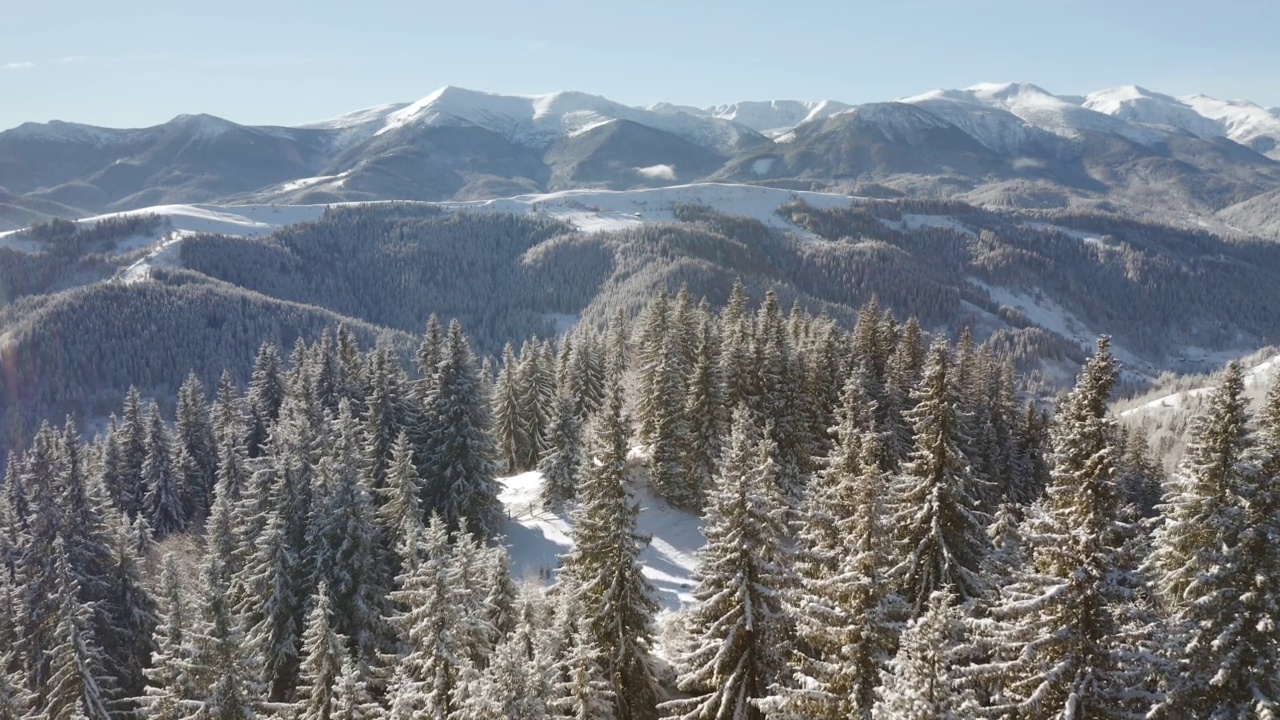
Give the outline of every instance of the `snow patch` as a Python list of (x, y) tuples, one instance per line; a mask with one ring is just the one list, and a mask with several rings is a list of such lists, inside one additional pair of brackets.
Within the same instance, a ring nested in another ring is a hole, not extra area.
[(776, 158), (770, 157), (756, 159), (752, 164), (751, 169), (754, 174), (758, 176), (763, 176), (769, 173), (776, 161)]
[[(518, 578), (547, 580), (560, 565), (560, 557), (572, 550), (572, 523), (570, 511), (553, 512), (542, 508), (539, 499), (543, 479), (539, 472), (528, 472), (497, 480), (501, 487), (499, 499), (507, 509), (506, 540), (511, 558), (513, 575)], [(671, 508), (643, 487), (632, 489), (641, 508), (636, 531), (653, 539), (641, 555), (644, 574), (658, 590), (658, 598), (665, 610), (675, 610), (683, 603), (692, 602), (693, 574), (697, 564), (696, 552), (704, 544), (700, 519), (689, 513)]]
[(880, 218), (880, 222), (887, 227), (901, 232), (906, 231), (914, 231), (924, 228), (944, 228), (973, 237), (977, 236), (974, 230), (970, 228), (952, 216), (941, 216), (913, 214), (903, 214), (902, 220), (891, 220)]
[(1047, 223), (1042, 223), (1032, 222), (1026, 224), (1030, 227), (1041, 230), (1047, 230), (1056, 231), (1086, 243), (1101, 247), (1105, 247), (1101, 236), (1096, 233), (1087, 232)]

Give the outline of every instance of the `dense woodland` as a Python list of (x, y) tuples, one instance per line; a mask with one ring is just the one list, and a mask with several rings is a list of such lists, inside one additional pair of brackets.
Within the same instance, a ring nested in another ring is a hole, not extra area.
[[(10, 457), (0, 498), (0, 718), (745, 718), (1270, 718), (1280, 700), (1279, 558), (1280, 386), (1254, 418), (1243, 403), (1241, 369), (1231, 364), (1192, 429), (1185, 458), (1167, 478), (1139, 435), (1124, 431), (1107, 411), (1119, 370), (1105, 337), (1051, 413), (1022, 397), (1011, 360), (964, 332), (951, 342), (872, 303), (860, 308), (852, 330), (766, 295), (756, 308), (739, 284), (718, 313), (687, 291), (655, 297), (635, 321), (620, 311), (599, 332), (586, 324), (565, 336), (507, 347), (496, 366), (478, 360), (460, 324), (429, 321), (408, 366), (386, 338), (371, 348), (345, 325), (296, 344), (287, 359), (277, 345), (262, 344), (243, 392), (229, 371), (210, 389), (193, 374), (177, 392), (172, 415), (132, 390), (106, 430), (87, 440), (73, 422), (40, 428), (30, 446)], [(663, 501), (705, 518), (695, 601), (669, 620), (659, 654), (655, 594), (640, 569), (636, 490), (644, 483)], [(542, 471), (544, 504), (572, 512), (574, 550), (562, 558), (549, 592), (509, 571), (498, 478), (529, 469)]]
[[(622, 230), (582, 233), (538, 211), (528, 216), (445, 212), (430, 204), (402, 203), (331, 208), (323, 218), (252, 239), (206, 234), (182, 239), (176, 264), (154, 266), (144, 282), (123, 282), (123, 269), (147, 256), (145, 234), (166, 229), (154, 216), (123, 217), (85, 225), (50, 222), (16, 238), (46, 248), (36, 254), (0, 244), (0, 453), (29, 444), (41, 421), (71, 416), (93, 429), (120, 407), (131, 384), (172, 413), (177, 386), (188, 370), (212, 387), (226, 368), (240, 385), (248, 382), (249, 361), (264, 341), (287, 349), (298, 337), (315, 344), (324, 329), (346, 323), (367, 347), (384, 338), (407, 360), (429, 316), (456, 317), (465, 325), (477, 353), (498, 363), (505, 343), (555, 335), (576, 322), (601, 332), (619, 310), (633, 317), (660, 291), (673, 292), (682, 285), (722, 309), (738, 279), (754, 305), (772, 290), (785, 308), (795, 304), (851, 329), (860, 306), (874, 298), (898, 317), (915, 316), (925, 330), (953, 335), (964, 326), (1014, 364), (1044, 396), (1065, 386), (1084, 361), (1090, 337), (1109, 333), (1131, 369), (1153, 378), (1163, 370), (1204, 370), (1195, 360), (1214, 350), (1264, 346), (1280, 337), (1273, 308), (1280, 304), (1280, 251), (1274, 246), (1097, 214), (983, 210), (957, 202), (858, 199), (847, 208), (818, 209), (796, 202), (778, 210), (799, 230), (790, 233), (694, 204), (673, 207), (674, 222), (645, 224)], [(1041, 326), (1011, 305), (999, 288), (1043, 300), (1079, 321), (1078, 330)], [(1133, 391), (1142, 381), (1128, 374), (1120, 391)]]

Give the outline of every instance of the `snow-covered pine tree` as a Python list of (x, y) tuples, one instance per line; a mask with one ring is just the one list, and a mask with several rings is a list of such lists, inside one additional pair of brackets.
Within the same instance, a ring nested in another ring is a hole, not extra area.
[(411, 553), (402, 558), (404, 570), (397, 580), (398, 589), (391, 593), (391, 598), (401, 610), (391, 617), (391, 622), (405, 651), (394, 666), (387, 692), (388, 717), (392, 720), (414, 720), (421, 718), (448, 720), (459, 709), (455, 702), (455, 690), (467, 651), (457, 631), (458, 621), (465, 608), (461, 606), (463, 587), (451, 559), (447, 526), (439, 515), (433, 514), (423, 531), (423, 537), (407, 545)]
[(146, 679), (144, 672), (149, 665), (154, 650), (153, 636), (157, 622), (155, 600), (144, 583), (143, 570), (145, 558), (137, 554), (135, 533), (122, 516), (112, 513), (106, 529), (111, 546), (112, 565), (103, 576), (105, 596), (96, 608), (102, 629), (94, 631), (105, 650), (105, 666), (112, 675), (123, 700), (114, 710), (127, 713), (136, 699), (143, 694)]
[(965, 632), (964, 619), (952, 596), (944, 590), (934, 592), (926, 604), (924, 614), (909, 623), (901, 638), (901, 645), (884, 676), (883, 684), (877, 691), (877, 700), (871, 715), (876, 720), (959, 720), (976, 717), (976, 704), (970, 693), (964, 689), (960, 668), (964, 662)]
[[(1250, 513), (1254, 484), (1250, 482), (1253, 435), (1247, 412), (1242, 369), (1237, 361), (1227, 365), (1203, 412), (1191, 420), (1186, 451), (1167, 488), (1160, 508), (1164, 522), (1156, 530), (1148, 566), (1171, 620), (1173, 639), (1168, 645), (1174, 665), (1166, 675), (1167, 697), (1152, 714), (1156, 717), (1197, 717), (1216, 718), (1263, 717), (1280, 712), (1280, 631), (1273, 625), (1280, 599), (1275, 597), (1277, 582), (1266, 579), (1275, 563), (1268, 554), (1242, 554), (1242, 547), (1257, 548), (1247, 538), (1256, 533), (1269, 535), (1277, 530), (1277, 520)], [(1249, 527), (1247, 521), (1261, 519), (1261, 527)]]
[(814, 479), (800, 515), (797, 548), (797, 581), (788, 596), (796, 624), (796, 650), (793, 655), (794, 681), (774, 688), (768, 701), (762, 704), (772, 719), (789, 720), (869, 718), (883, 665), (891, 658), (899, 628), (895, 616), (901, 614), (901, 598), (889, 593), (883, 574), (891, 559), (886, 547), (888, 534), (883, 525), (884, 491), (888, 475), (882, 465), (884, 456), (874, 424), (874, 407), (868, 407), (860, 378), (855, 373), (846, 384), (835, 446), (824, 471)]
[(483, 537), (491, 537), (501, 531), (503, 514), (497, 495), (495, 452), (492, 430), (492, 421), (487, 400), (480, 394), (478, 369), (472, 352), (459, 324), (454, 320), (450, 325), (436, 379), (437, 387), (427, 399), (420, 434), (424, 440), (419, 475), (427, 481), (424, 509), (440, 513), (451, 528), (464, 528)]
[(51, 643), (44, 657), (48, 665), (48, 679), (37, 688), (37, 706), (40, 718), (59, 720), (74, 717), (78, 712), (89, 720), (113, 720), (112, 708), (118, 697), (114, 680), (104, 667), (103, 652), (93, 632), (91, 608), (79, 600), (80, 588), (67, 557), (65, 548), (59, 538), (52, 548), (55, 559), (55, 602), (58, 610), (50, 619), (52, 623)]
[[(291, 542), (288, 521), (280, 511), (266, 513), (265, 526), (250, 550), (245, 566), (236, 573), (236, 586), (244, 590), (235, 614), (246, 624), (245, 646), (257, 660), (262, 670), (261, 678), (270, 698), (276, 701), (285, 701), (290, 695), (297, 679), (301, 626), (304, 598), (300, 595), (298, 579), (306, 575), (299, 549)], [(215, 509), (223, 505), (220, 497), (215, 503)], [(271, 495), (278, 500), (278, 488)]]
[(532, 636), (535, 630), (522, 622), (515, 631), (499, 642), (489, 658), (489, 664), (478, 675), (469, 691), (466, 706), (459, 715), (466, 720), (546, 720), (548, 691), (545, 678), (547, 670), (532, 653)]
[(558, 680), (553, 684), (549, 705), (550, 717), (556, 720), (613, 720), (613, 689), (604, 669), (605, 660), (599, 649), (586, 633), (584, 627), (578, 627), (566, 641), (562, 656), (555, 665), (552, 675)]
[(239, 389), (229, 369), (223, 369), (216, 392), (212, 412), (212, 420), (216, 441), (215, 448), (220, 451), (224, 444), (230, 438), (240, 442), (245, 437), (246, 431), (244, 425), (245, 419)]
[(558, 508), (575, 497), (578, 473), (582, 460), (582, 422), (574, 395), (562, 389), (557, 396), (554, 418), (549, 437), (549, 446), (538, 467), (543, 476), (541, 499), (543, 507), (551, 509)]
[(148, 683), (139, 701), (141, 716), (150, 720), (179, 720), (183, 715), (183, 698), (193, 696), (193, 690), (184, 669), (185, 662), (184, 647), (187, 637), (188, 612), (183, 590), (180, 584), (176, 557), (169, 552), (163, 559), (159, 591), (160, 598), (159, 621), (154, 630), (154, 647), (149, 666), (144, 672)]
[(333, 610), (327, 587), (322, 580), (311, 600), (311, 609), (307, 616), (302, 641), (302, 661), (300, 667), (296, 706), (295, 720), (346, 720), (335, 713), (337, 702), (334, 692), (341, 676), (343, 663), (347, 658), (346, 639), (332, 626)]
[(635, 412), (637, 424), (637, 434), (640, 442), (647, 445), (653, 442), (658, 416), (659, 404), (664, 400), (659, 389), (662, 384), (661, 364), (670, 347), (667, 343), (667, 337), (670, 332), (670, 303), (665, 289), (661, 289), (645, 309), (636, 329), (635, 348), (633, 362), (636, 371), (635, 400)]
[(264, 342), (255, 359), (249, 387), (245, 402), (245, 429), (244, 446), (249, 457), (259, 457), (267, 441), (273, 424), (278, 419), (286, 394), (283, 364), (279, 348), (272, 342)]
[[(413, 458), (413, 449), (407, 434), (402, 431), (397, 438), (392, 449), (392, 458), (381, 503), (376, 511), (382, 534), (389, 546), (399, 556), (410, 555), (410, 544), (420, 539), (423, 522), (420, 500), (423, 490)], [(392, 568), (399, 568), (399, 562), (392, 563)]]
[(991, 519), (980, 507), (981, 489), (961, 449), (966, 439), (962, 433), (958, 394), (952, 374), (952, 363), (945, 340), (938, 340), (930, 350), (922, 381), (915, 393), (916, 407), (907, 415), (914, 429), (915, 443), (911, 457), (894, 483), (894, 507), (889, 522), (898, 529), (903, 557), (890, 573), (905, 599), (920, 613), (934, 592), (950, 586), (960, 602), (985, 595), (988, 589), (980, 571), (982, 563), (991, 546), (985, 530)]
[(701, 502), (699, 489), (688, 485), (682, 462), (687, 444), (688, 427), (684, 417), (685, 372), (676, 340), (678, 329), (673, 326), (666, 336), (660, 338), (662, 345), (657, 357), (657, 365), (652, 369), (648, 391), (651, 395), (645, 403), (649, 408), (651, 426), (649, 440), (651, 448), (650, 479), (656, 493), (673, 506), (683, 508), (696, 508)]
[(724, 404), (726, 408), (733, 408), (746, 401), (751, 393), (751, 385), (754, 372), (751, 366), (751, 349), (754, 342), (752, 325), (747, 305), (747, 296), (741, 280), (736, 279), (725, 307), (720, 317), (722, 348), (720, 359), (721, 374), (725, 381)]
[(142, 475), (146, 452), (147, 425), (140, 395), (136, 387), (131, 386), (127, 394), (120, 425), (117, 430), (117, 440), (119, 465), (111, 474), (112, 482), (108, 484), (107, 489), (122, 511), (126, 512), (132, 520), (142, 509), (145, 493)]
[(657, 608), (652, 586), (642, 574), (639, 556), (649, 539), (635, 533), (639, 507), (631, 499), (625, 475), (627, 451), (627, 420), (623, 413), (623, 392), (616, 382), (610, 389), (607, 406), (597, 415), (591, 438), (589, 460), (584, 463), (572, 533), (575, 549), (564, 558), (564, 571), (580, 594), (585, 632), (606, 657), (606, 674), (614, 690), (614, 716), (619, 720), (641, 720), (652, 717), (658, 696), (649, 654), (652, 635), (652, 617)]
[(32, 716), (34, 695), (26, 689), (25, 677), (16, 656), (16, 650), (12, 648), (0, 653), (0, 720), (25, 720)]
[(181, 532), (185, 529), (188, 517), (183, 499), (184, 489), (179, 486), (179, 477), (175, 470), (170, 438), (158, 405), (152, 403), (148, 411), (146, 449), (142, 475), (145, 491), (143, 510), (157, 540), (162, 540), (170, 534)]
[(214, 485), (218, 464), (217, 438), (208, 407), (205, 401), (205, 388), (196, 375), (191, 372), (179, 391), (175, 422), (177, 444), (185, 453), (187, 461), (185, 465), (177, 465), (183, 473), (179, 485), (183, 491), (183, 503), (188, 522), (202, 519), (208, 510), (210, 493)]
[(1052, 477), (1043, 500), (1029, 508), (1023, 531), (1030, 564), (1002, 589), (979, 638), (993, 655), (971, 673), (990, 688), (989, 714), (996, 717), (1031, 717), (1048, 719), (1132, 717), (1144, 713), (1153, 699), (1148, 690), (1151, 655), (1144, 638), (1145, 628), (1133, 605), (1138, 580), (1125, 541), (1130, 532), (1121, 521), (1116, 474), (1117, 452), (1115, 421), (1107, 416), (1107, 400), (1119, 372), (1109, 349), (1109, 340), (1104, 336), (1082, 371), (1074, 389), (1063, 397), (1052, 433)]
[(384, 711), (371, 689), (370, 670), (350, 656), (343, 658), (341, 673), (334, 687), (333, 712), (331, 717), (343, 720), (380, 720), (384, 715)]
[(575, 340), (570, 361), (570, 375), (571, 387), (579, 416), (583, 420), (598, 410), (604, 401), (604, 391), (606, 374), (600, 336), (588, 327), (579, 325), (574, 334)]
[(312, 569), (315, 585), (324, 584), (333, 609), (332, 623), (335, 631), (347, 639), (361, 661), (372, 664), (390, 635), (383, 622), (384, 600), (392, 579), (381, 574), (388, 569), (382, 554), (384, 546), (368, 491), (361, 479), (358, 464), (360, 441), (358, 423), (351, 414), (349, 403), (342, 398), (333, 425), (334, 437), (317, 470), (317, 488), (324, 494), (316, 496), (309, 531), (311, 550), (315, 563)]
[(499, 466), (508, 473), (514, 473), (524, 469), (523, 464), (530, 455), (526, 413), (523, 408), (523, 399), (519, 382), (518, 366), (512, 345), (508, 342), (504, 348), (502, 366), (498, 373), (493, 396), (494, 432)]
[(684, 474), (682, 485), (688, 489), (692, 502), (689, 508), (701, 512), (707, 491), (711, 488), (717, 473), (729, 419), (726, 414), (724, 381), (720, 373), (720, 356), (713, 323), (705, 322), (702, 328), (684, 401), (683, 411), (686, 434), (682, 449), (681, 468)]
[(754, 703), (768, 696), (769, 688), (782, 679), (787, 668), (790, 628), (783, 604), (783, 594), (789, 585), (785, 516), (787, 508), (776, 485), (770, 440), (757, 438), (748, 412), (742, 408), (736, 413), (730, 452), (708, 503), (704, 533), (708, 541), (701, 551), (696, 576), (695, 602), (684, 621), (690, 647), (679, 660), (679, 688), (693, 697), (670, 701), (659, 707), (667, 717), (689, 719), (756, 720), (765, 716)]

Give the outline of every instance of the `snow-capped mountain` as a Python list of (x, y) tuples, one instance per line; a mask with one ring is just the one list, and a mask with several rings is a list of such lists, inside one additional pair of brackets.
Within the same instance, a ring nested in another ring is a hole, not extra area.
[(711, 116), (740, 123), (769, 135), (782, 134), (804, 123), (818, 121), (850, 109), (855, 106), (831, 100), (812, 102), (782, 100), (768, 101), (741, 102), (705, 108), (705, 112)]
[(945, 101), (957, 106), (967, 105), (992, 108), (1005, 111), (1031, 126), (1065, 138), (1075, 139), (1087, 131), (1113, 134), (1144, 145), (1151, 145), (1160, 141), (1163, 136), (1159, 132), (1132, 124), (1054, 95), (1036, 85), (1024, 83), (983, 83), (960, 90), (937, 90), (904, 99), (906, 103), (937, 107)]
[(580, 91), (510, 96), (446, 86), (417, 101), (367, 108), (299, 127), (248, 127), (208, 115), (183, 115), (155, 128), (116, 130), (62, 122), (23, 125), (0, 135), (0, 230), (51, 215), (92, 215), (160, 204), (216, 202), (299, 204), (399, 199), (470, 200), (585, 188), (621, 190), (706, 181), (764, 182), (817, 190), (837, 190), (854, 185), (878, 194), (919, 194), (1022, 207), (1130, 207), (1134, 212), (1214, 222), (1270, 235), (1275, 220), (1262, 218), (1280, 183), (1280, 114), (1252, 103), (1197, 95), (1178, 98), (1131, 85), (1080, 96), (1057, 95), (1030, 83), (984, 83), (961, 89), (939, 89), (892, 102), (855, 105), (833, 101), (750, 101), (700, 108), (662, 103), (638, 108)]
[(562, 92), (531, 96), (501, 95), (451, 87), (442, 88), (418, 101), (387, 115), (384, 125), (376, 133), (380, 135), (408, 127), (439, 126), (472, 126), (487, 129), (521, 146), (544, 147), (562, 137), (576, 135), (609, 122), (621, 120), (634, 122), (668, 132), (703, 146), (723, 152), (730, 152), (760, 143), (762, 139), (746, 125), (716, 117), (679, 112), (659, 112), (627, 106), (598, 96), (577, 92)]

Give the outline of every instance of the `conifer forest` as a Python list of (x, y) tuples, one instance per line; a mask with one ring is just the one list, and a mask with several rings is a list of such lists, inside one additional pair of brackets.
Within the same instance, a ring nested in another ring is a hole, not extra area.
[[(754, 303), (739, 284), (721, 309), (691, 295), (658, 293), (635, 318), (626, 313), (480, 359), (461, 324), (432, 318), (410, 353), (385, 340), (368, 347), (344, 324), (289, 349), (263, 343), (244, 388), (230, 368), (213, 388), (191, 375), (174, 398), (145, 398), (135, 389), (100, 430), (45, 424), (8, 457), (0, 503), (0, 718), (80, 719), (649, 719), (1271, 718), (1280, 712), (1280, 555), (1280, 384), (1256, 411), (1245, 401), (1242, 365), (1229, 364), (1189, 424), (1184, 456), (1168, 474), (1142, 434), (1120, 425), (1108, 405), (1121, 373), (1107, 338), (1100, 338), (1073, 386), (1050, 403), (1027, 396), (1011, 360), (966, 332), (949, 339), (870, 302), (849, 326), (781, 304), (772, 291)], [(664, 613), (638, 558), (651, 539), (637, 530), (640, 492), (703, 521), (689, 600)], [(537, 472), (540, 504), (572, 518), (572, 549), (535, 578), (513, 572), (499, 495), (503, 478)]]

